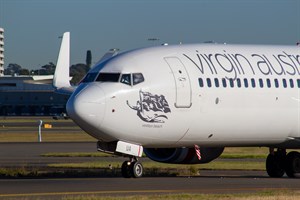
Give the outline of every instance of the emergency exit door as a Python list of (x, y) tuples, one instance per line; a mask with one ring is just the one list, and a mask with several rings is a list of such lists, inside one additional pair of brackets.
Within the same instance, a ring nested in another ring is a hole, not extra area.
[(175, 57), (167, 57), (163, 58), (165, 59), (169, 66), (172, 72), (174, 78), (176, 89), (175, 88), (176, 95), (175, 106), (179, 108), (187, 108), (191, 107), (192, 103), (191, 94), (191, 85), (188, 73), (184, 65), (180, 60), (179, 58)]

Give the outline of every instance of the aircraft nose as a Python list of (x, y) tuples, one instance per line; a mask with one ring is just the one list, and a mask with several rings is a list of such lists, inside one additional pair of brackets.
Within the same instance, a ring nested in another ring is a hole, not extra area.
[(105, 109), (105, 95), (103, 90), (99, 86), (95, 85), (88, 85), (76, 94), (72, 95), (68, 101), (66, 107), (68, 115), (85, 131), (91, 133), (96, 133), (98, 128), (103, 120)]

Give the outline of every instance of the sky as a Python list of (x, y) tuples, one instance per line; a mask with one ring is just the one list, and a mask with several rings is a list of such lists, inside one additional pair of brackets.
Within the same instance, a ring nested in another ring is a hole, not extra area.
[[(37, 69), (50, 62), (56, 63), (60, 44), (59, 36), (67, 31), (71, 31), (71, 64), (85, 63), (87, 49), (92, 51), (93, 63), (97, 62), (105, 52), (112, 48), (118, 48), (122, 51), (167, 43), (171, 44), (186, 43), (199, 43), (207, 41), (214, 41), (219, 43), (244, 44), (274, 44), (295, 45), (300, 39), (300, 0), (0, 0), (0, 27), (4, 28), (5, 68), (10, 63), (15, 63), (29, 69)], [(149, 41), (148, 38), (158, 38), (160, 41)]]

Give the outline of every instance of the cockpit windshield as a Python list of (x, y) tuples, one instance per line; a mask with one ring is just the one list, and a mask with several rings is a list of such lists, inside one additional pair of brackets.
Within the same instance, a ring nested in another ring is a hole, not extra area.
[(82, 83), (92, 82), (96, 81), (97, 82), (118, 82), (131, 86), (137, 85), (138, 84), (144, 82), (144, 77), (142, 73), (123, 73), (125, 74), (117, 73), (99, 73), (99, 75), (95, 72), (91, 72), (87, 74), (82, 81)]
[(86, 74), (86, 75), (81, 82), (83, 83), (92, 82), (93, 82), (98, 74), (99, 73), (90, 73)]
[(132, 74), (133, 78), (133, 85), (135, 85), (140, 83), (144, 81), (144, 78), (142, 73), (134, 73)]
[(96, 80), (96, 82), (119, 82), (120, 74), (121, 73), (100, 73)]
[(122, 83), (129, 85), (131, 85), (131, 74), (122, 74), (120, 81)]
[(132, 85), (130, 86), (138, 84), (144, 81), (144, 78), (142, 73), (134, 73), (130, 74), (122, 74), (120, 81), (120, 82), (128, 85)]

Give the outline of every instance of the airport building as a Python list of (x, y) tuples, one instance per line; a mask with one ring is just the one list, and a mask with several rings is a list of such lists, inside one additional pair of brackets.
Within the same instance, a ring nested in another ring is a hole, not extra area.
[(2, 76), (0, 79), (0, 115), (3, 116), (52, 116), (59, 115), (66, 112), (65, 106), (69, 96), (55, 93), (52, 85), (53, 75), (49, 75), (47, 76)]
[(55, 93), (52, 85), (53, 75), (45, 76), (8, 76), (4, 75), (4, 29), (0, 27), (0, 116), (51, 116), (60, 115), (67, 112), (65, 106), (69, 96)]
[(0, 27), (0, 76), (4, 76), (4, 29)]

